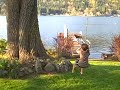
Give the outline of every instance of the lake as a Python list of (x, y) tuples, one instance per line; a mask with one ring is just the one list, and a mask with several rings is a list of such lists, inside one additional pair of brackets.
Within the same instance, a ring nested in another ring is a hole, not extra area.
[[(101, 56), (101, 52), (104, 51), (108, 51), (111, 43), (112, 43), (112, 39), (114, 36), (115, 35), (120, 34), (120, 17), (94, 17), (76, 16), (39, 16), (38, 18), (39, 20), (39, 24), (40, 32), (43, 42), (47, 48), (48, 45), (52, 47), (54, 42), (53, 38), (57, 36), (57, 33), (65, 31), (64, 30), (64, 26), (65, 24), (68, 28), (68, 31), (71, 32), (78, 32), (82, 31), (83, 35), (90, 40), (91, 44), (91, 48), (90, 49), (91, 53), (90, 58), (100, 58)], [(4, 16), (0, 16), (0, 38), (4, 38), (7, 39), (7, 30), (6, 17)]]

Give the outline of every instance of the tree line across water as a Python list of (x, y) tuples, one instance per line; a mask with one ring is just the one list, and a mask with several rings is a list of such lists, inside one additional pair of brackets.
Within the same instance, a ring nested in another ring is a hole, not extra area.
[[(120, 0), (37, 0), (38, 2), (38, 14), (43, 15), (71, 15), (78, 16), (76, 15), (95, 16), (103, 16), (101, 15), (105, 16), (104, 15), (110, 16), (108, 15), (119, 15), (120, 13)], [(6, 13), (6, 0), (0, 0), (0, 14), (5, 15)]]

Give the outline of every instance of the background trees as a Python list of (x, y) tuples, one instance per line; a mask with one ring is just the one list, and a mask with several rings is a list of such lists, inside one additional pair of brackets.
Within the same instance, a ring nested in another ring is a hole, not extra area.
[[(87, 8), (92, 14), (93, 12), (93, 15), (106, 15), (106, 13), (111, 15), (111, 13), (113, 10), (118, 12), (120, 15), (120, 0), (38, 0), (38, 14), (44, 15), (57, 14), (62, 14), (77, 15), (84, 15), (83, 11), (84, 12)], [(7, 0), (0, 0), (0, 12), (3, 16), (4, 15), (6, 14), (5, 7), (6, 9), (5, 1)], [(70, 7), (74, 8), (75, 10), (74, 12), (72, 11), (69, 12)], [(76, 14), (73, 14), (74, 13)]]
[[(45, 15), (54, 14), (62, 14), (77, 15), (83, 15), (87, 13), (85, 13), (86, 9), (88, 9), (90, 13), (89, 12), (89, 16), (91, 12), (94, 15), (103, 15), (110, 14), (111, 16), (111, 12), (114, 10), (118, 12), (120, 12), (120, 0), (38, 0), (39, 4), (38, 2), (39, 6), (37, 7), (39, 7), (38, 12), (39, 10), (39, 14)], [(74, 8), (74, 13), (73, 10), (70, 9), (73, 8)], [(84, 13), (81, 13), (82, 12)]]
[(5, 1), (7, 0), (0, 0), (0, 15), (6, 15), (6, 6)]

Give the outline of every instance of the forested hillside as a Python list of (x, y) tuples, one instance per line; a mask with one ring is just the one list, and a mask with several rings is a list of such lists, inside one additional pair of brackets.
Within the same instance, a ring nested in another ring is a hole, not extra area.
[[(75, 15), (91, 16), (102, 16), (106, 15), (107, 16), (116, 15), (120, 15), (120, 0), (38, 0), (38, 14), (43, 15), (72, 15), (77, 16)], [(5, 0), (0, 0), (0, 13), (3, 15), (5, 15), (6, 11), (5, 13)]]

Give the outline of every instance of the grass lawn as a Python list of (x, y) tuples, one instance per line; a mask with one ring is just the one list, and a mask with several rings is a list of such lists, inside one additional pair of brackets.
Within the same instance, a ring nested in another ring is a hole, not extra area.
[(0, 90), (120, 90), (120, 62), (108, 61), (90, 61), (91, 66), (87, 69), (85, 71), (84, 75), (81, 76), (79, 73), (79, 70), (75, 70), (77, 71), (74, 73), (69, 72), (60, 74), (55, 74), (41, 75), (28, 77), (27, 79), (14, 79), (16, 80), (6, 79), (0, 78)]

